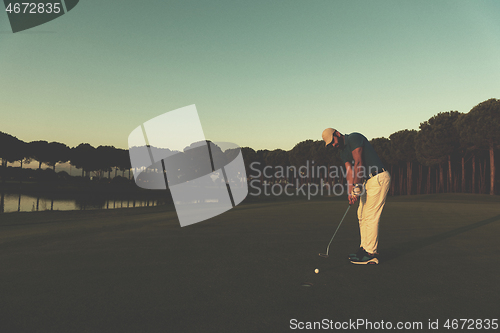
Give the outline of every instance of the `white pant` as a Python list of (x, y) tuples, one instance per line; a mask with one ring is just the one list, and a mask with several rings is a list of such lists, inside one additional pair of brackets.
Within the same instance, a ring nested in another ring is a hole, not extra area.
[(360, 198), (360, 202), (358, 210), (358, 215), (360, 230), (361, 242), (360, 246), (364, 248), (367, 252), (372, 254), (377, 253), (379, 221), (385, 203), (391, 180), (390, 173), (387, 171), (380, 173), (366, 181), (365, 186), (365, 193)]

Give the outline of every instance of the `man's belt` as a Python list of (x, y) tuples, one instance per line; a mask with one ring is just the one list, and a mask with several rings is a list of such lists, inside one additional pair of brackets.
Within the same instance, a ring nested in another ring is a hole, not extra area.
[(387, 171), (385, 168), (378, 169), (378, 168), (375, 170), (374, 170), (369, 174), (368, 179), (369, 179), (375, 176), (380, 173)]

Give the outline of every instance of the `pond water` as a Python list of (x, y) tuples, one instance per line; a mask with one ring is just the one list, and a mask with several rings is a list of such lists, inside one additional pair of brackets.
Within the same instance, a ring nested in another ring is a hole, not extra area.
[(146, 207), (164, 205), (165, 203), (160, 200), (121, 200), (109, 199), (111, 200), (90, 198), (86, 199), (52, 199), (42, 196), (36, 196), (21, 194), (1, 194), (0, 201), (0, 213), (57, 210), (63, 211), (70, 210), (112, 209), (120, 208)]

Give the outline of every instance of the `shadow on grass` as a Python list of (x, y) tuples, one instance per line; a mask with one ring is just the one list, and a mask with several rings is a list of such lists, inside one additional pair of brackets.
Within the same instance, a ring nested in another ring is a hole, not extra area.
[(394, 259), (403, 256), (432, 244), (440, 242), (444, 240), (452, 237), (466, 232), (492, 223), (500, 221), (500, 215), (498, 215), (493, 217), (465, 226), (452, 230), (439, 234), (426, 238), (412, 241), (392, 247), (388, 249), (384, 250), (383, 260), (386, 261)]

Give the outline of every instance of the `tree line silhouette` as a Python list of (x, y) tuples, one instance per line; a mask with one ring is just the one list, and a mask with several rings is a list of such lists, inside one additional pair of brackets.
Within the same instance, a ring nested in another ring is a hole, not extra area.
[(63, 163), (68, 162), (73, 166), (82, 170), (82, 177), (88, 177), (92, 171), (99, 177), (103, 176), (106, 171), (108, 174), (108, 178), (111, 178), (111, 172), (114, 167), (116, 176), (118, 170), (122, 171), (122, 176), (125, 176), (125, 172), (131, 168), (128, 150), (116, 148), (112, 146), (100, 146), (96, 148), (87, 143), (82, 143), (75, 147), (71, 148), (62, 143), (56, 142), (39, 141), (25, 142), (7, 133), (0, 132), (0, 154), (3, 169), (7, 168), (7, 163), (12, 163), (19, 162), (23, 169), (23, 163), (30, 163), (33, 161), (38, 161), (38, 169), (41, 169), (43, 163), (49, 166), (55, 171), (57, 163)]
[[(369, 141), (392, 176), (390, 195), (402, 195), (458, 192), (494, 194), (498, 192), (495, 164), (500, 146), (500, 99), (490, 99), (476, 105), (467, 114), (456, 111), (441, 112), (420, 124), (419, 130), (402, 130), (391, 134), (389, 138), (381, 137)], [(314, 183), (318, 184), (322, 181), (327, 184), (344, 183), (345, 179), (342, 174), (333, 178), (328, 171), (333, 166), (340, 168), (345, 167), (338, 155), (326, 151), (323, 140), (304, 140), (287, 152), (281, 149), (256, 151), (248, 147), (242, 148), (248, 176), (260, 176), (260, 182), (278, 183), (285, 182)], [(306, 172), (307, 177), (302, 177), (292, 172), (286, 177), (274, 177), (284, 168), (295, 167), (295, 170), (306, 165), (311, 169), (321, 170), (313, 176), (313, 172)], [(263, 170), (268, 167), (267, 176), (272, 176), (264, 179)], [(323, 169), (317, 168), (324, 165)]]
[[(442, 112), (421, 123), (418, 130), (403, 130), (393, 133), (388, 137), (373, 138), (370, 142), (389, 171), (392, 179), (389, 195), (403, 195), (453, 192), (486, 193), (493, 195), (498, 192), (497, 179), (495, 171), (495, 159), (499, 159), (497, 151), (500, 147), (500, 100), (492, 98), (478, 104), (465, 114), (457, 111)], [(242, 151), (248, 178), (273, 184), (294, 183), (345, 183), (345, 178), (342, 173), (332, 176), (328, 170), (333, 166), (344, 168), (343, 164), (338, 155), (326, 151), (323, 140), (306, 140), (297, 144), (290, 150), (255, 150), (249, 147), (242, 147)], [(4, 171), (8, 163), (21, 162), (21, 170), (24, 163), (38, 161), (40, 170), (43, 162), (55, 170), (56, 164), (67, 162), (77, 168), (82, 169), (82, 177), (88, 177), (92, 171), (99, 178), (106, 176), (111, 179), (111, 172), (120, 170), (124, 177), (127, 170), (130, 179), (131, 166), (128, 150), (107, 146), (94, 147), (86, 142), (72, 148), (58, 142), (36, 141), (27, 143), (9, 134), (0, 132), (0, 156)], [(293, 172), (283, 174), (276, 171), (293, 168), (298, 169), (307, 165), (306, 178)], [(268, 176), (264, 180), (263, 172), (266, 167)], [(315, 168), (321, 172), (308, 172)]]

